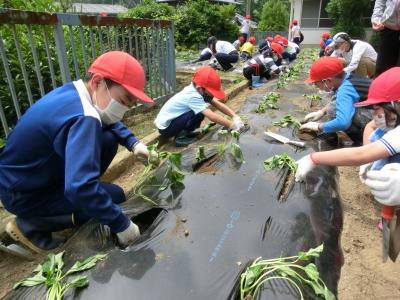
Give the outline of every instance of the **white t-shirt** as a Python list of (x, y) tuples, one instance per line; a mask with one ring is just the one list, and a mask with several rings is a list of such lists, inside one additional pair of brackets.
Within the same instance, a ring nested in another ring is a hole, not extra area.
[(207, 47), (208, 48), (205, 48), (202, 50), (200, 55), (202, 56), (204, 54), (209, 53), (213, 54), (212, 53), (211, 49)]
[(217, 41), (216, 44), (216, 53), (223, 53), (228, 54), (232, 52), (232, 51), (236, 51), (236, 49), (233, 45), (232, 43), (225, 41)]
[(296, 49), (300, 49), (300, 48), (297, 44), (290, 41), (288, 43), (288, 47), (286, 49), (287, 52), (291, 54), (296, 53), (297, 53)]
[(292, 27), (292, 37), (294, 38), (299, 37), (297, 38), (301, 37), (300, 32), (300, 27), (297, 25), (296, 25)]
[(241, 33), (245, 33), (248, 34), (250, 29), (250, 20), (244, 19), (246, 20), (241, 21), (242, 27), (241, 25), (240, 31)]
[(171, 98), (163, 105), (154, 122), (155, 126), (159, 129), (166, 129), (170, 125), (171, 121), (185, 113), (189, 112), (191, 110), (196, 114), (201, 112), (208, 108), (208, 104), (204, 100), (202, 96), (196, 89), (192, 83), (187, 86), (180, 92), (175, 95)]
[(377, 58), (377, 54), (373, 47), (370, 44), (360, 40), (352, 40), (353, 43), (355, 43), (353, 47), (349, 52), (345, 52), (339, 55), (335, 50), (330, 56), (337, 57), (343, 57), (348, 65), (344, 69), (345, 72), (349, 73), (357, 69), (360, 61), (362, 57), (366, 57), (371, 59), (372, 61), (376, 62)]
[(399, 153), (400, 153), (400, 126), (398, 126), (392, 130), (388, 132), (380, 139), (379, 140), (383, 145), (392, 157), (393, 156)]

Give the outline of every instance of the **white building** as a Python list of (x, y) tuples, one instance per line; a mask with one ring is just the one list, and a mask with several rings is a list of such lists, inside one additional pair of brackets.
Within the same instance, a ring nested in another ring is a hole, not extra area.
[[(312, 45), (319, 44), (321, 40), (320, 36), (322, 32), (330, 31), (333, 25), (333, 21), (329, 18), (328, 14), (325, 9), (330, 0), (291, 0), (290, 23), (294, 19), (298, 20), (299, 24), (304, 35), (304, 39), (303, 44)], [(364, 17), (365, 21), (367, 37), (368, 40), (372, 32), (370, 20), (371, 13), (367, 16)], [(374, 0), (370, 1), (374, 3)]]

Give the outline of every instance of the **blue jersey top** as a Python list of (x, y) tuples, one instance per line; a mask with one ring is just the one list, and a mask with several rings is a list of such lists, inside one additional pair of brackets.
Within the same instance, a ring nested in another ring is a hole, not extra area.
[(365, 100), (368, 94), (368, 90), (372, 80), (353, 74), (347, 74), (345, 78), (340, 86), (336, 92), (336, 118), (322, 124), (322, 128), (324, 133), (328, 133), (340, 131), (344, 131), (351, 126), (353, 117), (355, 113), (355, 109), (354, 104), (359, 102)]
[[(109, 225), (113, 231), (118, 232), (124, 229), (128, 226), (129, 219), (123, 215), (119, 206), (113, 203), (112, 198), (99, 184), (102, 134), (103, 129), (99, 114), (91, 103), (91, 98), (82, 80), (65, 85), (52, 91), (43, 97), (27, 110), (18, 122), (8, 139), (7, 145), (0, 156), (0, 189), (7, 192), (30, 192), (48, 188), (57, 185), (63, 185), (65, 197), (84, 212), (88, 216), (96, 219), (103, 224)], [(125, 127), (122, 123), (118, 122), (109, 128), (117, 138), (120, 144), (126, 146), (130, 151), (137, 140), (131, 131)]]
[(323, 48), (324, 49), (331, 44), (333, 40), (331, 39), (333, 38), (331, 38), (327, 39), (324, 43)]

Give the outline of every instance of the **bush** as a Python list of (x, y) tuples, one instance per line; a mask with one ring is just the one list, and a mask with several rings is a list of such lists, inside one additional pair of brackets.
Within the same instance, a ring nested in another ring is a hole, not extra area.
[(163, 3), (158, 3), (154, 0), (144, 0), (142, 3), (130, 9), (125, 13), (121, 14), (122, 17), (138, 18), (155, 19), (164, 19), (168, 20), (172, 19), (175, 11), (170, 5)]
[(189, 0), (186, 4), (178, 7), (174, 18), (175, 22), (175, 38), (178, 45), (190, 48), (198, 48), (199, 45), (206, 43), (208, 37), (213, 35), (220, 39), (233, 40), (239, 35), (239, 27), (234, 23), (235, 7), (231, 5), (224, 5), (212, 4), (205, 0)]
[(361, 39), (365, 37), (364, 23), (362, 18), (366, 15), (369, 10), (371, 4), (371, 0), (360, 0), (356, 1), (352, 0), (330, 0), (326, 8), (330, 18), (332, 18), (334, 21), (333, 33), (342, 32), (342, 31), (348, 33), (352, 38), (356, 38)]
[(276, 31), (287, 31), (289, 23), (289, 10), (287, 5), (281, 0), (267, 0), (264, 5), (262, 11), (261, 19), (258, 28), (259, 30)]

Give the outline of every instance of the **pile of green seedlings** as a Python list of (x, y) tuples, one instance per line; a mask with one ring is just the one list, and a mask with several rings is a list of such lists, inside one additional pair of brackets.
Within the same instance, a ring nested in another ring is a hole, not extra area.
[(228, 140), (228, 130), (220, 130), (218, 133), (219, 136), (224, 137), (224, 142), (218, 145), (217, 146), (218, 153), (220, 156), (224, 155), (227, 149), (229, 149), (230, 154), (239, 162), (243, 163), (244, 161), (245, 163), (244, 158), (240, 145), (238, 144), (239, 140), (240, 134), (238, 131), (234, 130), (231, 131), (231, 139), (229, 143)]
[(107, 256), (103, 254), (94, 255), (81, 262), (77, 261), (69, 270), (63, 273), (64, 264), (63, 259), (64, 252), (56, 254), (50, 253), (47, 260), (42, 264), (38, 265), (34, 271), (35, 275), (29, 278), (23, 280), (14, 285), (14, 289), (21, 287), (31, 287), (43, 284), (46, 286), (46, 300), (61, 300), (65, 294), (69, 289), (86, 287), (89, 285), (89, 281), (86, 275), (82, 275), (75, 277), (71, 280), (67, 282), (67, 277), (90, 269), (94, 267), (98, 261), (102, 260)]
[(275, 126), (278, 126), (283, 128), (286, 127), (291, 127), (298, 128), (302, 125), (301, 124), (298, 119), (297, 119), (290, 114), (286, 114), (280, 121), (273, 122), (274, 127)]
[[(228, 150), (235, 160), (242, 163), (244, 162), (244, 158), (243, 153), (239, 144), (238, 145), (240, 134), (238, 131), (232, 130), (230, 133), (231, 139), (229, 140), (229, 130), (219, 130), (218, 135), (224, 139), (223, 142), (217, 145), (217, 154), (222, 157), (226, 152)], [(199, 146), (196, 152), (196, 157), (197, 162), (201, 162), (207, 159), (205, 152), (205, 146)]]
[(277, 169), (281, 169), (288, 168), (292, 174), (295, 174), (297, 170), (297, 164), (295, 160), (286, 153), (284, 153), (280, 155), (275, 155), (268, 159), (263, 162), (263, 164), (265, 171), (269, 171)]
[(280, 98), (281, 95), (280, 94), (275, 92), (271, 92), (266, 95), (255, 110), (256, 113), (266, 113), (264, 112), (268, 109), (278, 109), (277, 103)]
[(241, 276), (240, 287), (240, 299), (243, 300), (257, 299), (258, 292), (263, 285), (269, 281), (276, 280), (282, 280), (286, 281), (294, 287), (298, 293), (301, 300), (304, 300), (303, 288), (307, 286), (311, 288), (317, 296), (327, 300), (336, 300), (335, 295), (329, 290), (324, 282), (321, 278), (316, 265), (311, 260), (319, 257), (323, 250), (323, 244), (316, 248), (312, 248), (306, 252), (300, 252), (295, 256), (264, 260), (260, 257), (255, 260), (245, 271)]
[[(169, 187), (178, 187), (183, 185), (185, 175), (181, 171), (181, 163), (182, 155), (181, 153), (164, 151), (156, 153), (158, 143), (148, 146), (149, 153), (153, 154), (149, 156), (147, 165), (138, 180), (138, 181), (133, 190), (133, 194), (141, 198), (146, 201), (150, 204), (155, 206), (159, 205), (157, 203), (143, 193), (143, 189), (149, 187), (158, 188), (161, 192)], [(168, 180), (168, 184), (165, 184), (165, 180), (160, 180), (164, 183), (161, 184), (157, 183), (157, 179), (154, 175), (150, 176), (150, 174), (153, 170), (157, 168), (161, 160), (165, 160), (167, 165), (166, 171), (162, 178)]]

